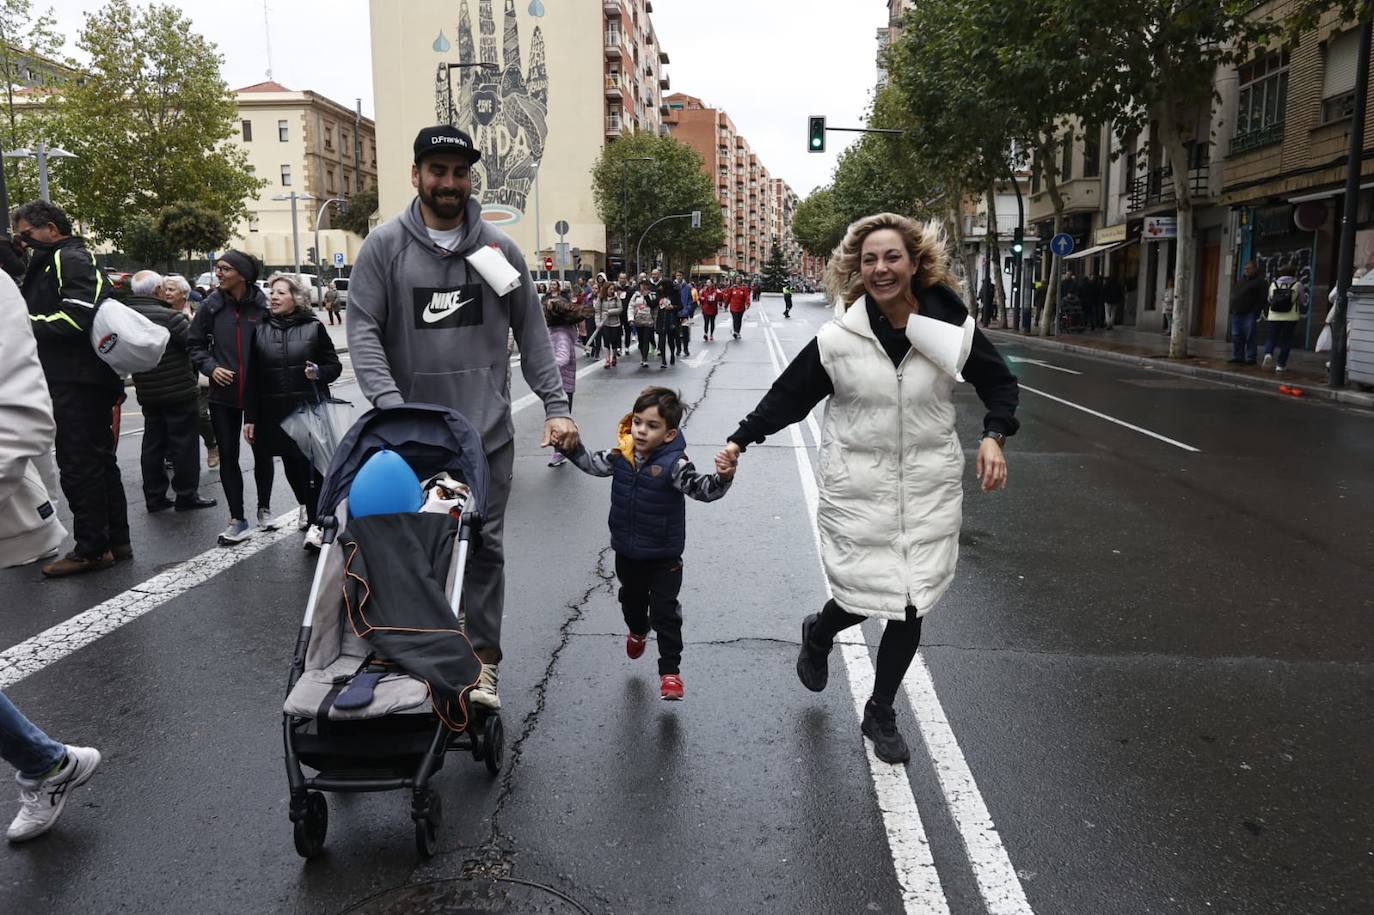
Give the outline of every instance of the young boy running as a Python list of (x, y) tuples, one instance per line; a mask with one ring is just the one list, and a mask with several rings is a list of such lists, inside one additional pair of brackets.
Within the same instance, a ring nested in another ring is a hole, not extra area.
[(727, 493), (735, 467), (717, 457), (717, 474), (700, 475), (685, 454), (686, 442), (679, 429), (684, 410), (676, 392), (663, 387), (648, 387), (636, 399), (632, 412), (619, 422), (619, 447), (592, 453), (580, 444), (566, 455), (586, 474), (613, 478), (609, 523), (623, 615), (628, 628), (625, 653), (633, 660), (643, 655), (650, 627), (657, 633), (662, 700), (682, 700), (685, 691), (680, 674), (682, 615), (678, 600), (683, 574), (682, 556), (685, 544), (685, 496), (703, 502), (713, 502)]

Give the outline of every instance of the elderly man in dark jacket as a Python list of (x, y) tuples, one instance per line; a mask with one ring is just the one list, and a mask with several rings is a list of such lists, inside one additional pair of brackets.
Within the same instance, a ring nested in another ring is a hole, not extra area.
[(72, 235), (71, 220), (59, 206), (37, 199), (18, 208), (14, 214), (14, 238), (19, 245), (32, 251), (21, 286), (51, 398), (56, 426), (56, 452), (61, 488), (73, 512), (74, 550), (41, 570), (49, 578), (107, 569), (114, 561), (132, 559), (126, 501), (117, 460), (113, 427), (114, 411), (125, 397), (120, 377), (97, 356), (89, 336), (94, 313), (88, 308), (64, 304), (66, 298), (96, 304), (113, 293), (82, 238)]
[(1231, 326), (1233, 357), (1227, 361), (1232, 364), (1257, 364), (1257, 326), (1259, 313), (1267, 303), (1268, 289), (1268, 280), (1256, 260), (1251, 260), (1244, 265), (1242, 279), (1233, 287), (1230, 302)]
[[(174, 506), (178, 512), (212, 507), (217, 504), (215, 499), (202, 497), (199, 492), (199, 444), (197, 438), (199, 415), (198, 387), (186, 346), (190, 323), (185, 315), (157, 297), (161, 290), (162, 277), (154, 271), (144, 270), (133, 275), (128, 305), (153, 322), (168, 329), (170, 337), (162, 358), (153, 370), (132, 375), (144, 420), (141, 454), (143, 491), (147, 509), (151, 514)], [(176, 494), (175, 503), (167, 497), (167, 477), (163, 462), (170, 462), (173, 468), (172, 487)]]

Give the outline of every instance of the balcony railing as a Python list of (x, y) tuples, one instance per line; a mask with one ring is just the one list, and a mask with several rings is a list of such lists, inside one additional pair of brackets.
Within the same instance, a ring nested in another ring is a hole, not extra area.
[[(1157, 205), (1176, 201), (1171, 167), (1165, 167), (1153, 170), (1131, 181), (1128, 192), (1128, 211), (1135, 212)], [(1189, 191), (1193, 197), (1205, 197), (1207, 190), (1209, 166), (1205, 164), (1197, 168), (1190, 169), (1188, 177)]]
[(1230, 146), (1230, 153), (1234, 154), (1281, 142), (1284, 136), (1284, 123), (1280, 122), (1263, 128), (1236, 135), (1232, 140)]
[(611, 135), (619, 135), (623, 130), (623, 123), (621, 117), (617, 115), (608, 115), (606, 118), (606, 134)]
[(621, 16), (621, 12), (619, 0), (603, 0), (603, 12), (606, 17), (613, 18)]
[(621, 97), (624, 86), (624, 80), (621, 74), (617, 73), (608, 73), (605, 77), (605, 88), (606, 94), (616, 97)]
[(605, 31), (604, 44), (605, 53), (607, 57), (613, 57), (623, 55), (624, 51), (623, 35), (619, 29), (608, 29)]

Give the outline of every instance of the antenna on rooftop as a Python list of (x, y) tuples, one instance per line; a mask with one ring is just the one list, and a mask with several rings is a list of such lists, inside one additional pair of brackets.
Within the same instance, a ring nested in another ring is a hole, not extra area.
[(268, 81), (272, 81), (273, 77), (272, 66), (272, 57), (270, 37), (270, 25), (268, 5), (267, 0), (263, 0), (264, 24), (266, 41), (267, 63), (266, 77)]

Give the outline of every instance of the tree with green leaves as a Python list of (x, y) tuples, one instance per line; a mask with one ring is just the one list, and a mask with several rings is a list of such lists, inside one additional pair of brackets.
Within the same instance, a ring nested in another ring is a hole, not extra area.
[(793, 216), (792, 227), (793, 234), (808, 254), (817, 257), (828, 257), (842, 241), (848, 222), (837, 206), (833, 189), (828, 185), (816, 189), (798, 204)]
[(127, 219), (125, 225), (122, 252), (139, 266), (156, 266), (160, 269), (169, 270), (180, 250), (158, 231), (157, 219), (144, 214), (135, 214)]
[[(724, 223), (712, 178), (704, 171), (702, 158), (690, 147), (669, 136), (662, 136), (647, 132), (636, 132), (605, 145), (592, 170), (592, 184), (598, 214), (609, 232), (625, 240), (626, 270), (632, 269), (637, 246), (643, 238), (642, 253), (646, 264), (653, 261), (652, 252), (663, 252), (670, 265), (687, 272), (694, 262), (714, 255), (725, 242)], [(664, 216), (685, 214), (701, 211), (701, 228), (693, 228), (688, 218), (663, 221), (646, 234), (650, 226)]]
[(230, 229), (220, 214), (209, 207), (190, 201), (182, 201), (159, 210), (155, 223), (156, 230), (170, 248), (178, 252), (185, 252), (189, 271), (193, 253), (214, 251), (223, 248), (230, 236)]
[(789, 278), (789, 273), (782, 250), (778, 242), (774, 240), (771, 245), (770, 253), (764, 267), (762, 282), (764, 291), (776, 293), (780, 293)]
[(375, 188), (360, 191), (348, 198), (348, 206), (346, 211), (337, 212), (333, 219), (333, 226), (366, 238), (370, 230), (370, 222), (378, 208), (378, 195)]
[(91, 59), (82, 83), (68, 85), (53, 102), (48, 120), (53, 139), (77, 157), (63, 162), (63, 185), (71, 195), (73, 215), (88, 223), (100, 237), (122, 245), (127, 220), (138, 214), (155, 214), (171, 205), (192, 204), (213, 212), (231, 227), (247, 216), (246, 202), (266, 184), (249, 173), (245, 152), (226, 142), (237, 128), (237, 104), (219, 72), (223, 59), (215, 45), (193, 30), (190, 21), (174, 6), (135, 7), (127, 0), (111, 0), (103, 8), (88, 13), (76, 44)]
[[(57, 31), (55, 18), (51, 7), (40, 13), (36, 13), (31, 0), (0, 0), (0, 78), (3, 82), (5, 111), (0, 130), (4, 150), (30, 146), (41, 138), (40, 120), (20, 114), (16, 101), (16, 89), (28, 83), (19, 70), (35, 56), (55, 62), (61, 67), (70, 65), (63, 53), (63, 38)], [(32, 200), (38, 196), (37, 170), (31, 165), (21, 169), (20, 160), (8, 159), (3, 162), (10, 203)], [(62, 85), (60, 81), (51, 88), (58, 89)]]

